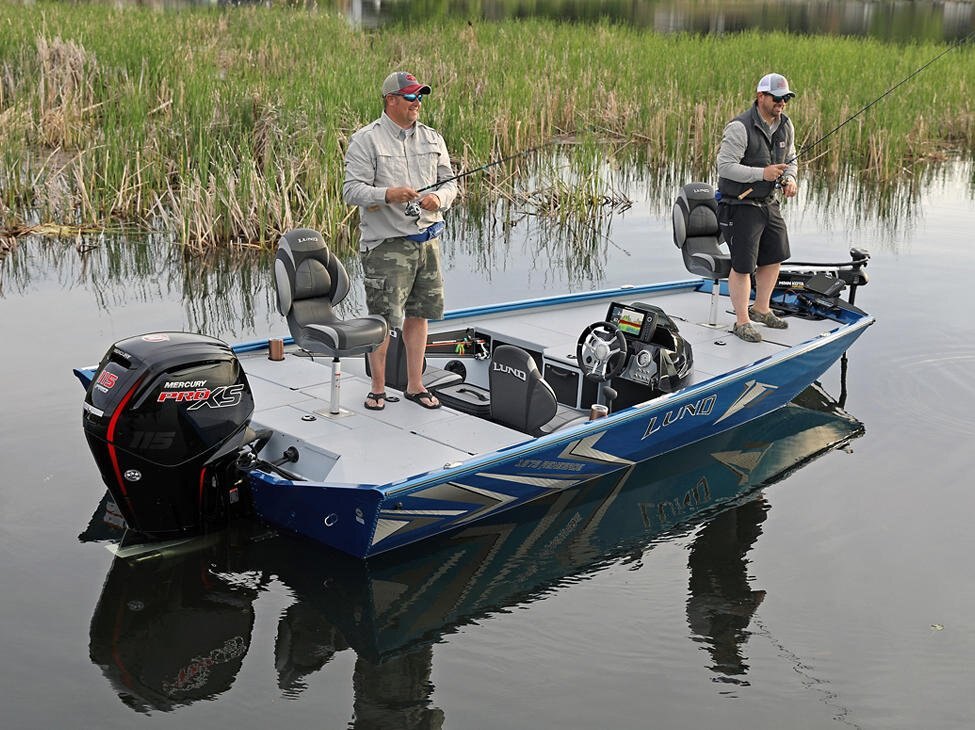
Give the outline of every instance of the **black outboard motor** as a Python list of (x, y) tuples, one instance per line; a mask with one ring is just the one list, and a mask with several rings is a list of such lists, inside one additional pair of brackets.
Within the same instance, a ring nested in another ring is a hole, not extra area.
[(251, 389), (240, 363), (228, 345), (216, 339), (196, 334), (171, 332), (141, 335), (117, 342), (106, 353), (88, 389), (82, 418), (86, 436), (104, 481), (115, 500), (129, 527), (154, 539), (168, 539), (205, 532), (208, 527), (224, 525), (232, 505), (240, 501), (235, 461), (240, 448), (255, 435), (248, 427), (254, 407)]

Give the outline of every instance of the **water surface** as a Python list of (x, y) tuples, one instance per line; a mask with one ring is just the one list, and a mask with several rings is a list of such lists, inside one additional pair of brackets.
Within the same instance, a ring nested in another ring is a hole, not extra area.
[[(830, 195), (808, 189), (786, 208), (796, 259), (839, 259), (852, 244), (871, 249), (870, 282), (856, 300), (879, 320), (851, 350), (844, 384), (837, 365), (799, 405), (724, 437), (556, 502), (542, 502), (510, 521), (363, 569), (308, 543), (251, 530), (227, 533), (189, 550), (131, 564), (118, 563), (102, 545), (112, 532), (96, 515), (105, 492), (81, 434), (81, 389), (69, 370), (96, 361), (115, 339), (157, 329), (195, 329), (236, 341), (287, 331), (270, 304), (270, 265), (261, 259), (187, 260), (160, 241), (107, 242), (84, 255), (72, 244), (25, 240), (0, 264), (3, 406), (0, 439), (5, 486), (0, 493), (0, 685), (5, 727), (174, 727), (539, 728), (830, 728), (957, 728), (971, 725), (975, 618), (969, 446), (975, 433), (970, 285), (975, 219), (970, 166), (948, 166), (890, 206), (873, 201), (854, 182)], [(541, 294), (687, 277), (669, 232), (669, 190), (635, 187), (632, 208), (615, 217), (593, 246), (562, 244), (531, 220), (511, 231), (444, 241), (450, 308)]]

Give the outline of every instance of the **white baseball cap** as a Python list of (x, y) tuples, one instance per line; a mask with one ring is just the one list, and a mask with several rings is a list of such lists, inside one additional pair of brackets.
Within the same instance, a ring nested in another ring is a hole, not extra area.
[(797, 96), (794, 92), (790, 90), (788, 82), (786, 78), (780, 74), (774, 73), (770, 73), (762, 77), (757, 86), (757, 92), (764, 92), (777, 97), (784, 97), (791, 98)]

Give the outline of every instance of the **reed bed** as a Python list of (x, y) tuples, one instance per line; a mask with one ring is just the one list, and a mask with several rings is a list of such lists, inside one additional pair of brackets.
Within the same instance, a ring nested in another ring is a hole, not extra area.
[[(192, 252), (226, 244), (266, 247), (286, 229), (305, 225), (320, 229), (345, 251), (354, 240), (355, 213), (341, 202), (344, 150), (351, 132), (380, 114), (379, 83), (390, 70), (408, 68), (433, 85), (435, 93), (424, 102), (423, 120), (443, 132), (460, 171), (551, 140), (560, 140), (556, 155), (571, 160), (565, 185), (544, 180), (545, 154), (519, 160), (465, 179), (468, 210), (493, 211), (500, 194), (518, 199), (562, 221), (584, 222), (622, 204), (593, 164), (675, 171), (677, 176), (714, 179), (714, 159), (724, 123), (750, 103), (754, 81), (771, 68), (786, 74), (800, 96), (789, 106), (803, 145), (814, 141), (947, 47), (934, 42), (895, 46), (871, 40), (761, 33), (720, 36), (667, 36), (613, 24), (563, 25), (546, 21), (511, 21), (473, 25), (445, 20), (364, 32), (328, 12), (280, 7), (166, 10), (91, 4), (1, 2), (0, 11), (0, 234), (43, 222), (81, 229), (129, 227), (173, 232)], [(805, 170), (829, 178), (855, 173), (880, 182), (908, 175), (917, 164), (950, 156), (972, 157), (975, 150), (975, 53), (968, 45), (955, 50), (811, 152)]]

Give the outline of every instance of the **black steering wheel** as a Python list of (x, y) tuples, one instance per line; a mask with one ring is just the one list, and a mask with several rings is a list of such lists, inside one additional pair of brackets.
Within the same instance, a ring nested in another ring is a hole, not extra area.
[(598, 382), (608, 381), (622, 371), (626, 363), (628, 345), (624, 335), (617, 326), (609, 322), (602, 321), (591, 324), (580, 335), (577, 346), (577, 362), (586, 378)]

